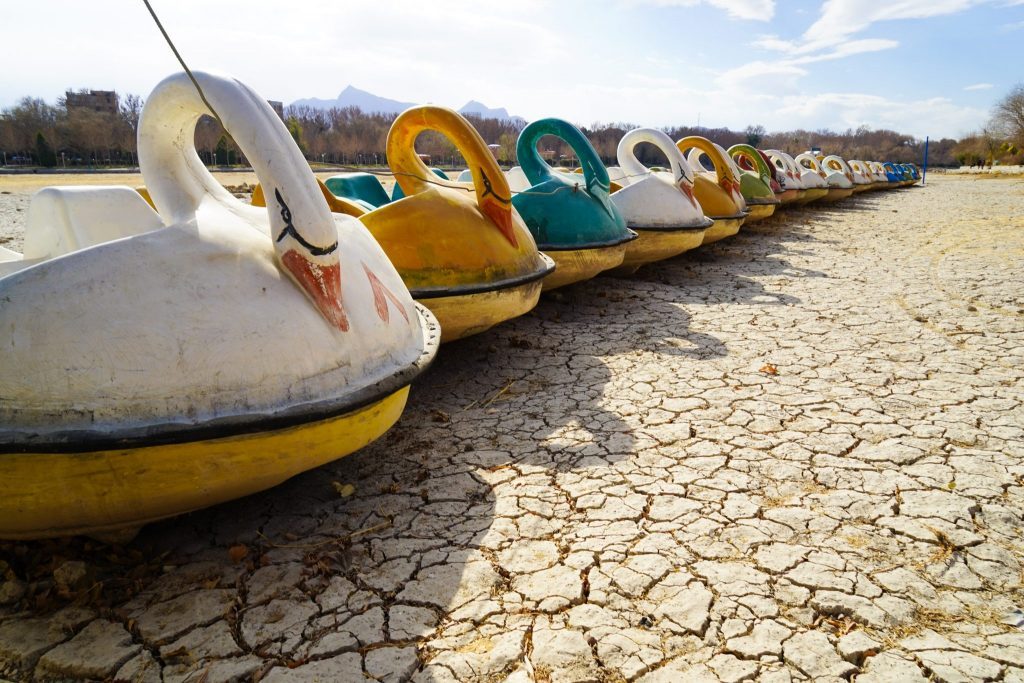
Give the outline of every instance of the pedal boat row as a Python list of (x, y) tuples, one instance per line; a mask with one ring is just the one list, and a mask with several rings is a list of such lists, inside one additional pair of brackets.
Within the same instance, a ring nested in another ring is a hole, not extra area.
[[(201, 94), (184, 73), (162, 80), (146, 102), (139, 124), (139, 164), (146, 187), (52, 187), (40, 191), (29, 206), (22, 254), (0, 248), (0, 532), (0, 538), (37, 538), (85, 533), (104, 539), (127, 539), (146, 523), (264, 490), (296, 474), (348, 454), (379, 438), (402, 415), (410, 383), (427, 368), (442, 342), (463, 338), (531, 310), (542, 292), (610, 271), (621, 274), (737, 233), (744, 222), (765, 219), (781, 205), (827, 197), (835, 188), (850, 193), (859, 185), (905, 184), (915, 173), (899, 166), (797, 156), (739, 145), (727, 150), (701, 137), (673, 141), (658, 129), (633, 129), (617, 145), (617, 166), (606, 169), (582, 132), (564, 121), (544, 118), (525, 127), (516, 146), (521, 165), (504, 174), (475, 128), (451, 109), (415, 106), (396, 119), (387, 139), (387, 156), (397, 184), (391, 197), (370, 174), (345, 174), (319, 182), (274, 110), (251, 89), (230, 77), (197, 72)], [(236, 199), (211, 176), (194, 149), (195, 123), (210, 111), (207, 101), (253, 166), (260, 183), (251, 206)], [(415, 152), (416, 137), (430, 129), (450, 137), (470, 167), (455, 182), (430, 170)], [(565, 139), (581, 162), (577, 172), (549, 168), (536, 148), (545, 134)], [(642, 141), (655, 145), (668, 158), (668, 169), (647, 168), (634, 152)]]

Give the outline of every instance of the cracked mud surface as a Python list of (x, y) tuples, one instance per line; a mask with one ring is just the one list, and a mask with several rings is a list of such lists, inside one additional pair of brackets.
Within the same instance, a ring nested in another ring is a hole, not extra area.
[[(15, 679), (91, 678), (142, 681), (310, 680), (453, 681), (862, 681), (1024, 681), (1024, 523), (1024, 183), (1010, 180), (970, 181), (938, 177), (924, 188), (860, 195), (834, 207), (808, 208), (744, 228), (737, 237), (623, 279), (601, 278), (544, 299), (533, 314), (443, 349), (434, 367), (415, 387), (403, 420), (377, 444), (263, 494), (147, 527), (126, 549), (84, 541), (2, 544), (8, 600), (19, 588), (25, 595), (0, 611), (0, 676)], [(46, 577), (76, 559), (96, 576), (59, 598)]]

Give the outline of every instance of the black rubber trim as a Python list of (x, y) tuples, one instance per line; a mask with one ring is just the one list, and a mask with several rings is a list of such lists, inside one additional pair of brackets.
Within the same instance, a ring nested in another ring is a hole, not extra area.
[(703, 231), (713, 226), (714, 220), (706, 216), (706, 220), (703, 224), (695, 226), (646, 226), (630, 225), (629, 228), (633, 230), (655, 231), (672, 232), (684, 232)]
[(425, 346), (423, 353), (410, 365), (388, 377), (346, 396), (318, 402), (295, 405), (275, 412), (229, 416), (198, 424), (166, 423), (125, 430), (117, 436), (89, 430), (70, 430), (46, 435), (11, 431), (0, 431), (0, 455), (26, 453), (83, 453), (131, 448), (140, 448), (200, 441), (250, 434), (254, 435), (329, 419), (363, 408), (379, 401), (409, 385), (431, 365), (440, 343), (440, 327), (433, 315), (420, 304), (416, 304), (423, 331)]
[(629, 234), (624, 238), (600, 242), (594, 242), (572, 246), (564, 245), (538, 244), (538, 250), (545, 252), (574, 251), (611, 247), (630, 242), (640, 237), (635, 231), (628, 230)]
[(715, 221), (722, 220), (727, 220), (742, 219), (748, 217), (750, 212), (745, 211), (733, 215), (725, 216), (710, 216), (708, 217)]
[(451, 287), (426, 288), (420, 289), (410, 289), (413, 298), (418, 300), (469, 295), (509, 289), (540, 280), (555, 270), (555, 263), (542, 253), (538, 253), (543, 263), (543, 267), (529, 274), (504, 280), (479, 284)]

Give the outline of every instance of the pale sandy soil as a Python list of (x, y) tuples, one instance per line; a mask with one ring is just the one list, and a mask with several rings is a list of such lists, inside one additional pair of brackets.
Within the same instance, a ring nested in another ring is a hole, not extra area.
[(545, 296), (532, 313), (441, 349), (433, 368), (414, 384), (404, 416), (388, 435), (361, 451), (247, 498), (148, 526), (125, 548), (83, 540), (0, 544), (0, 676), (14, 680), (221, 681), (605, 682), (830, 682), (1024, 681), (1024, 181), (935, 178), (924, 187), (859, 195), (833, 205), (787, 211), (721, 242), (642, 269), (630, 278), (601, 277)]

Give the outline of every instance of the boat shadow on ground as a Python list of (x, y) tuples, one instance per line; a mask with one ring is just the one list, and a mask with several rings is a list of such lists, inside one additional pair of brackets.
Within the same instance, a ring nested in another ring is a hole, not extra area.
[[(557, 539), (571, 501), (559, 487), (562, 476), (608, 469), (655, 442), (633, 428), (638, 412), (630, 387), (639, 380), (616, 368), (643, 353), (653, 364), (663, 357), (714, 358), (727, 352), (715, 336), (689, 330), (690, 315), (670, 299), (670, 289), (641, 281), (603, 279), (545, 297), (531, 314), (474, 337), (443, 347), (433, 367), (413, 388), (404, 417), (386, 436), (357, 453), (296, 477), (266, 492), (146, 526), (129, 546), (113, 548), (83, 539), (15, 544), (28, 550), (12, 566), (23, 576), (29, 563), (45, 578), (65, 560), (81, 560), (96, 571), (99, 588), (86, 602), (122, 619), (127, 628), (191, 594), (230, 599), (223, 621), (238, 648), (230, 655), (190, 645), (186, 655), (164, 657), (165, 674), (217, 679), (218, 661), (251, 657), (256, 671), (306, 664), (390, 644), (408, 654), (430, 648), (432, 665), (458, 670), (475, 655), (455, 649), (433, 651), (439, 634), (456, 621), (483, 619), (494, 610), (493, 597), (513, 590), (500, 559), (524, 539)], [(72, 601), (49, 596), (25, 613), (42, 616)], [(134, 627), (135, 639), (151, 650), (182, 650), (160, 642)]]
[(743, 227), (738, 234), (728, 239), (687, 252), (675, 258), (643, 267), (635, 274), (635, 279), (666, 288), (668, 297), (677, 304), (721, 305), (736, 304), (765, 306), (801, 304), (800, 298), (772, 288), (771, 281), (780, 279), (821, 278), (829, 277), (823, 272), (794, 265), (785, 257), (806, 255), (809, 251), (802, 246), (823, 241), (819, 236), (803, 227), (821, 218), (817, 215), (797, 210)]

